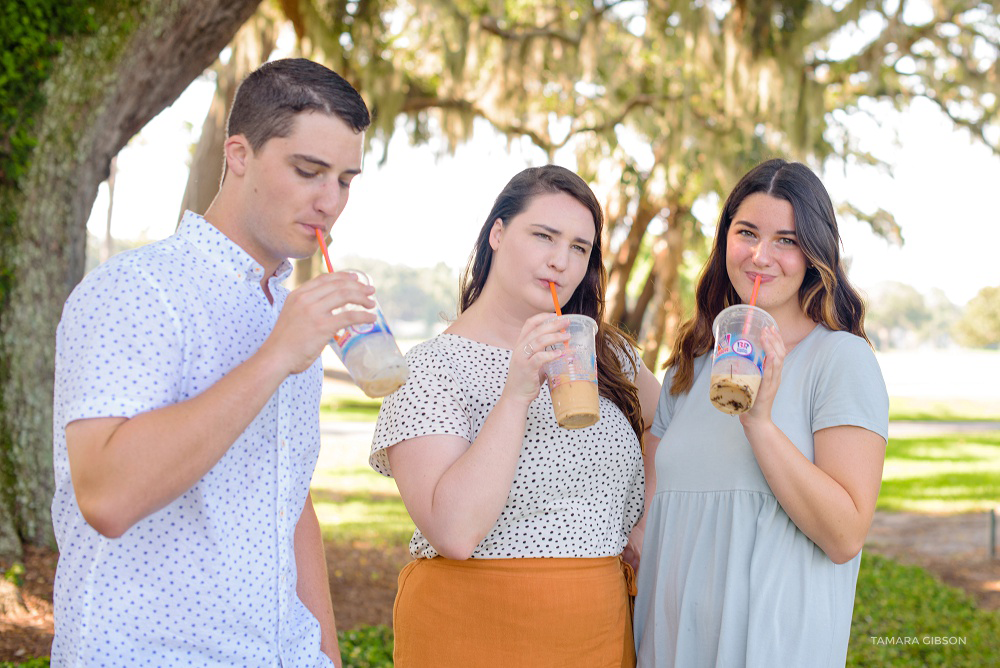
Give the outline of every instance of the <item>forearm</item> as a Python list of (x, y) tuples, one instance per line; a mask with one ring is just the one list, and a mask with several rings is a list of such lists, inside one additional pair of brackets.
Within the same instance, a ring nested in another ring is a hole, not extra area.
[(295, 530), (295, 544), (296, 566), (298, 576), (296, 590), (301, 601), (319, 622), (321, 631), (321, 650), (332, 659), (337, 667), (341, 667), (341, 660), (335, 619), (330, 590), (328, 572), (321, 531), (311, 498), (308, 498)]
[(428, 517), (421, 529), (437, 550), (446, 550), (442, 555), (465, 559), (494, 526), (506, 503), (516, 473), (524, 436), (528, 405), (501, 397), (484, 423), (474, 442), (444, 473), (433, 490)]
[(87, 425), (71, 423), (66, 430), (72, 476), (77, 499), (84, 516), (101, 533), (114, 537), (120, 535), (137, 522), (167, 505), (188, 490), (217, 463), (264, 406), (288, 374), (264, 348), (201, 394), (188, 400), (137, 415), (120, 423), (107, 439), (86, 434)]
[(845, 487), (802, 454), (785, 434), (772, 422), (745, 429), (757, 461), (778, 502), (796, 526), (836, 563), (842, 563), (854, 557), (861, 548), (871, 521), (871, 514), (867, 508), (860, 508)]

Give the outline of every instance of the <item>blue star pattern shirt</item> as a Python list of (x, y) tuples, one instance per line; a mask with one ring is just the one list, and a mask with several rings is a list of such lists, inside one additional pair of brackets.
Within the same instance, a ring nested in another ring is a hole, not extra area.
[(327, 667), (334, 663), (320, 652), (320, 625), (297, 596), (293, 532), (306, 500), (319, 449), (318, 407), (322, 383), (321, 361), (302, 373), (289, 376), (219, 462), (188, 491), (159, 511), (141, 520), (117, 539), (105, 538), (86, 523), (75, 500), (68, 460), (64, 426), (77, 419), (132, 416), (196, 397), (257, 351), (272, 330), (288, 292), (280, 283), (291, 271), (286, 261), (268, 282), (275, 303), (269, 303), (260, 284), (264, 268), (201, 216), (187, 212), (176, 235), (118, 256), (91, 272), (67, 300), (57, 334), (54, 409), (54, 464), (56, 488), (51, 511), (60, 554), (54, 589), (55, 627), (52, 666), (242, 666)]

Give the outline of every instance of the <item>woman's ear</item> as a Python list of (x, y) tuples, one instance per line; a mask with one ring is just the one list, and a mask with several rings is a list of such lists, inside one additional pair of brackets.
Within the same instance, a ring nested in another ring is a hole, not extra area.
[(497, 218), (494, 223), (489, 236), (489, 240), (491, 248), (495, 253), (498, 249), (503, 232), (503, 219)]

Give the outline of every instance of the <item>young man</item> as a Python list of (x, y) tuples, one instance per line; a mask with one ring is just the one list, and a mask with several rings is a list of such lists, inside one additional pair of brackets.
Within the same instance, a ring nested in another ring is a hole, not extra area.
[(203, 217), (187, 211), (173, 237), (118, 256), (89, 274), (67, 301), (57, 335), (54, 422), (55, 494), (52, 509), (60, 556), (54, 591), (56, 632), (52, 650), (52, 666), (341, 666), (320, 530), (308, 489), (319, 451), (318, 405), (323, 380), (319, 355), (337, 329), (375, 319), (363, 310), (337, 310), (348, 304), (372, 306), (371, 290), (349, 274), (322, 274), (289, 293), (280, 283), (290, 272), (289, 258), (304, 258), (316, 251), (316, 228), (326, 235), (346, 205), (351, 179), (361, 171), (364, 131), (371, 119), (359, 94), (336, 73), (306, 59), (269, 62), (249, 75), (238, 90), (229, 119), (224, 178), (217, 197)]

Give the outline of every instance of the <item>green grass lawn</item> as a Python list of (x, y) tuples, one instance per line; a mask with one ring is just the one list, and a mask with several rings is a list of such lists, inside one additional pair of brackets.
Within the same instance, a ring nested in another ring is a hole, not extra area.
[(882, 510), (923, 512), (967, 512), (990, 509), (1000, 502), (1000, 431), (988, 433), (939, 435), (924, 437), (892, 438), (888, 445), (882, 485), (877, 507)]
[(1000, 420), (1000, 402), (965, 399), (951, 399), (945, 400), (935, 399), (900, 397), (890, 397), (890, 420), (943, 421), (963, 421)]
[(942, 584), (925, 571), (917, 567), (902, 565), (882, 557), (865, 553), (862, 558), (854, 609), (847, 666), (881, 668), (922, 668), (928, 666), (939, 666), (951, 668), (978, 668), (996, 664), (996, 658), (1000, 653), (1000, 613), (977, 609), (972, 599), (960, 590)]
[(368, 466), (370, 438), (364, 431), (348, 436), (336, 437), (322, 447), (311, 487), (312, 497), (325, 539), (355, 543), (359, 541), (370, 546), (404, 545), (409, 542), (414, 526), (399, 496), (395, 483), (392, 479), (381, 475)]
[(320, 420), (334, 420), (356, 422), (375, 422), (377, 418), (381, 404), (381, 399), (372, 399), (365, 397), (334, 395), (328, 395), (323, 398), (320, 407)]

